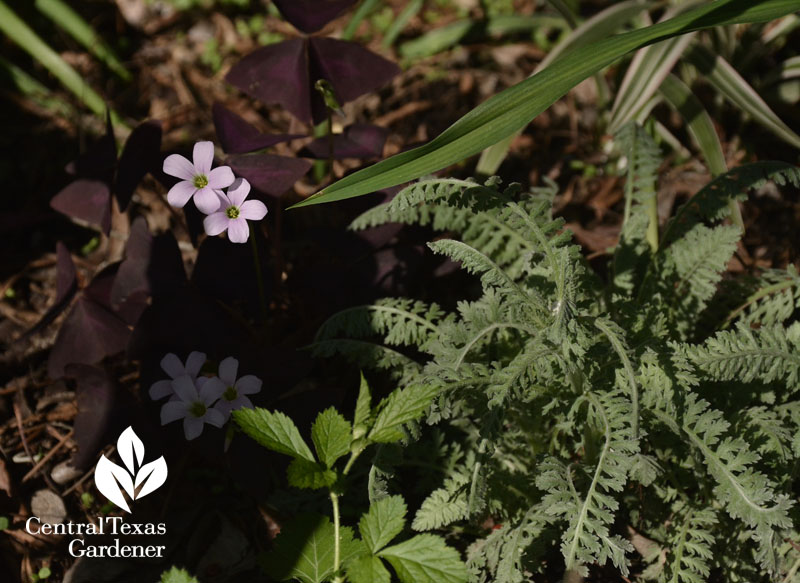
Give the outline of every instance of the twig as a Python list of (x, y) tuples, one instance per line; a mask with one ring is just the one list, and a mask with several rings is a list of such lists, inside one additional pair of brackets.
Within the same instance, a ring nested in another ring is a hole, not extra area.
[(59, 442), (44, 456), (29, 470), (23, 478), (22, 480), (23, 484), (40, 471), (40, 469), (64, 446), (74, 433), (74, 430), (70, 430), (70, 432), (63, 436)]

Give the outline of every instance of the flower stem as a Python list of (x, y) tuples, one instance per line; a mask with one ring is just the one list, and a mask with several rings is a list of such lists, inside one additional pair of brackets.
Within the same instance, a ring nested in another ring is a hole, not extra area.
[(340, 564), (340, 519), (338, 499), (338, 495), (334, 491), (329, 491), (329, 495), (332, 503), (334, 524), (334, 556), (333, 573), (334, 577), (332, 581), (334, 583), (340, 583), (344, 581), (343, 577), (339, 574)]
[(263, 278), (259, 256), (258, 245), (256, 239), (256, 231), (251, 222), (249, 223), (250, 231), (250, 237), (253, 253), (253, 257), (257, 281), (261, 314), (262, 322), (266, 322), (267, 318), (267, 309)]

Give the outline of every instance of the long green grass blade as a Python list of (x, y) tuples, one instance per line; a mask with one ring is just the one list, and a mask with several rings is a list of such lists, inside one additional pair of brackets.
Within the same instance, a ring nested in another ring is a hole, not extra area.
[(800, 149), (800, 136), (790, 129), (772, 110), (757, 93), (739, 74), (730, 64), (721, 57), (712, 53), (701, 45), (695, 45), (687, 53), (687, 58), (720, 93), (726, 99), (747, 114), (778, 137), (795, 147)]
[(423, 0), (411, 0), (411, 2), (404, 8), (391, 25), (387, 31), (382, 41), (382, 47), (387, 48), (391, 47), (402, 32), (410, 20), (419, 13), (423, 6)]
[(132, 77), (111, 48), (97, 35), (89, 24), (76, 12), (62, 0), (36, 0), (35, 5), (37, 9), (52, 20), (58, 26), (63, 29), (123, 80), (130, 81)]
[[(92, 111), (98, 116), (105, 117), (106, 113), (106, 105), (102, 98), (88, 86), (80, 75), (56, 53), (21, 19), (1, 0), (0, 1), (0, 30), (38, 61), (68, 89), (73, 93)], [(112, 119), (117, 118), (116, 114), (112, 113)]]
[(690, 42), (695, 33), (690, 33), (649, 46), (637, 52), (628, 69), (618, 92), (612, 111), (608, 129), (608, 133), (614, 133), (627, 122), (635, 118), (640, 110), (658, 90), (661, 83), (670, 72)]
[(61, 117), (73, 118), (77, 115), (73, 106), (53, 94), (49, 89), (16, 65), (0, 57), (0, 82), (5, 79), (29, 100), (39, 107), (57, 115)]
[[(534, 74), (544, 69), (559, 56), (577, 48), (598, 41), (615, 33), (630, 20), (639, 14), (648, 7), (650, 3), (640, 0), (626, 0), (608, 7), (584, 22), (559, 41), (536, 68)], [(522, 133), (523, 127), (512, 136), (489, 147), (482, 152), (478, 163), (477, 172), (488, 176), (495, 174), (506, 157), (514, 138)]]
[[(674, 109), (684, 118), (690, 135), (702, 154), (713, 177), (723, 174), (728, 170), (721, 144), (711, 118), (697, 97), (692, 93), (691, 89), (675, 76), (671, 74), (665, 78), (660, 87), (660, 92), (670, 106)], [(739, 206), (732, 198), (729, 202), (729, 208), (733, 222), (744, 232), (744, 224)]]
[(358, 7), (343, 31), (342, 36), (342, 40), (352, 40), (359, 25), (379, 4), (380, 0), (364, 0)]
[(594, 45), (576, 49), (541, 72), (494, 96), (468, 113), (428, 144), (394, 156), (342, 179), (295, 206), (301, 206), (351, 198), (412, 180), (460, 161), (511, 135), (524, 126), (581, 81), (630, 52), (671, 37), (715, 26), (738, 23), (770, 21), (800, 8), (800, 0), (765, 0), (754, 5), (748, 0), (719, 0), (684, 13), (672, 19), (606, 39)]

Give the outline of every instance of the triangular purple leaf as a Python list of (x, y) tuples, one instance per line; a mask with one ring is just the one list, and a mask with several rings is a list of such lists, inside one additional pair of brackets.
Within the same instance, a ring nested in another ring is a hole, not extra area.
[(48, 375), (54, 379), (62, 377), (67, 364), (96, 364), (107, 356), (119, 353), (125, 349), (130, 333), (128, 326), (118, 317), (101, 306), (84, 296), (80, 296), (62, 325), (48, 359)]
[(140, 299), (174, 290), (187, 280), (177, 243), (173, 235), (168, 233), (154, 237), (150, 234), (145, 217), (138, 217), (133, 223), (125, 251), (125, 258), (120, 265), (112, 284), (109, 296), (110, 305), (116, 310), (126, 298), (141, 303)]
[(75, 160), (67, 165), (66, 172), (80, 178), (88, 178), (103, 181), (110, 185), (112, 180), (117, 159), (117, 148), (110, 116), (107, 113), (106, 124), (106, 133), (100, 138), (87, 147), (86, 151)]
[(306, 33), (316, 32), (339, 15), (350, 6), (354, 4), (356, 0), (273, 0), (278, 9), (289, 22), (298, 29)]
[(111, 198), (108, 184), (100, 180), (88, 179), (77, 179), (63, 189), (51, 199), (50, 205), (53, 209), (66, 215), (80, 223), (81, 222), (99, 229), (106, 234), (110, 232), (111, 216)]
[(212, 108), (212, 114), (217, 136), (225, 152), (231, 154), (246, 153), (261, 149), (304, 136), (297, 134), (264, 134), (241, 117), (219, 103), (215, 103)]
[(78, 411), (74, 422), (75, 438), (78, 445), (78, 450), (73, 459), (72, 464), (76, 467), (82, 469), (91, 465), (96, 455), (106, 443), (106, 436), (116, 398), (117, 388), (112, 378), (103, 370), (96, 367), (83, 364), (71, 364), (65, 367), (65, 375), (76, 380), (76, 392)]
[(225, 161), (232, 169), (235, 175), (245, 178), (249, 181), (253, 188), (266, 195), (274, 197), (279, 197), (291, 188), (293, 184), (308, 172), (312, 165), (309, 161), (301, 159), (285, 157), (267, 154), (232, 155)]
[[(384, 143), (388, 135), (388, 130), (378, 126), (367, 124), (354, 124), (344, 129), (343, 133), (334, 135), (333, 140), (333, 155), (334, 159), (353, 158), (365, 159), (382, 157)], [(302, 156), (321, 159), (327, 159), (329, 155), (330, 144), (327, 137), (319, 137), (308, 144), (298, 153)]]
[[(379, 88), (401, 72), (398, 66), (356, 43), (329, 38), (315, 37), (309, 40), (309, 51), (313, 83), (320, 79), (326, 79), (332, 86), (340, 104), (351, 101), (364, 94)], [(319, 123), (327, 117), (324, 101), (317, 91), (312, 92), (312, 110), (315, 123)]]
[(120, 208), (123, 212), (127, 207), (134, 192), (139, 183), (148, 172), (152, 172), (160, 167), (161, 159), (160, 151), (162, 135), (161, 121), (151, 120), (141, 124), (132, 131), (126, 142), (119, 160), (116, 180), (115, 193)]
[(262, 47), (247, 55), (231, 68), (226, 77), (227, 81), (249, 95), (267, 104), (279, 103), (301, 121), (309, 121), (311, 116), (310, 94), (312, 90), (305, 39), (298, 38)]

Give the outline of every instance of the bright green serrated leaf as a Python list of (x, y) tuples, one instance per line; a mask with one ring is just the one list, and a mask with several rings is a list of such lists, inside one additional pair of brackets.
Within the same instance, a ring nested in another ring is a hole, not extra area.
[(233, 412), (232, 416), (244, 432), (263, 446), (274, 451), (313, 462), (315, 459), (310, 449), (301, 436), (298, 429), (290, 418), (281, 412), (271, 412), (262, 408), (243, 408)]
[(800, 9), (799, 0), (767, 0), (755, 3), (750, 0), (721, 0), (705, 4), (666, 21), (611, 37), (594, 44), (578, 48), (563, 56), (541, 72), (494, 96), (468, 113), (431, 142), (420, 147), (394, 156), (348, 176), (293, 207), (334, 201), (362, 195), (411, 180), (458, 162), (502, 140), (527, 124), (584, 79), (601, 70), (629, 52), (675, 36), (716, 26), (738, 23), (769, 21)]
[(439, 536), (428, 534), (420, 534), (402, 543), (383, 549), (378, 555), (389, 561), (403, 583), (463, 583), (467, 581), (467, 569), (456, 550), (447, 546), (444, 540)]
[(429, 385), (415, 385), (402, 390), (395, 390), (389, 396), (377, 417), (374, 425), (368, 436), (371, 441), (386, 443), (400, 440), (405, 436), (403, 425), (419, 418), (431, 403), (438, 390), (437, 386)]
[(367, 381), (362, 372), (359, 392), (356, 405), (353, 426), (353, 435), (354, 439), (360, 438), (369, 428), (369, 423), (371, 415), (371, 392)]
[(364, 555), (353, 558), (345, 565), (345, 571), (350, 583), (390, 583), (392, 577), (380, 558), (369, 555)]
[[(272, 578), (282, 580), (297, 579), (304, 583), (323, 583), (333, 574), (335, 532), (334, 527), (328, 518), (320, 515), (307, 514), (297, 516), (283, 527), (280, 534), (276, 537), (273, 550), (263, 557), (263, 566)], [(343, 563), (358, 555), (366, 553), (363, 544), (360, 540), (354, 540), (352, 528), (342, 527), (340, 531), (340, 559)]]
[(198, 583), (197, 579), (188, 573), (186, 570), (174, 566), (167, 571), (163, 572), (160, 579), (161, 583)]
[(289, 484), (295, 487), (303, 489), (318, 489), (330, 487), (337, 481), (337, 473), (329, 469), (319, 462), (312, 462), (302, 458), (294, 458), (287, 469), (287, 476)]
[(401, 532), (405, 524), (405, 517), (407, 510), (406, 505), (402, 497), (397, 495), (384, 498), (370, 505), (369, 511), (360, 518), (359, 525), (359, 532), (370, 551), (375, 554)]
[(329, 469), (341, 457), (349, 452), (351, 437), (351, 427), (349, 422), (332, 407), (320, 413), (312, 425), (312, 440), (319, 458)]

